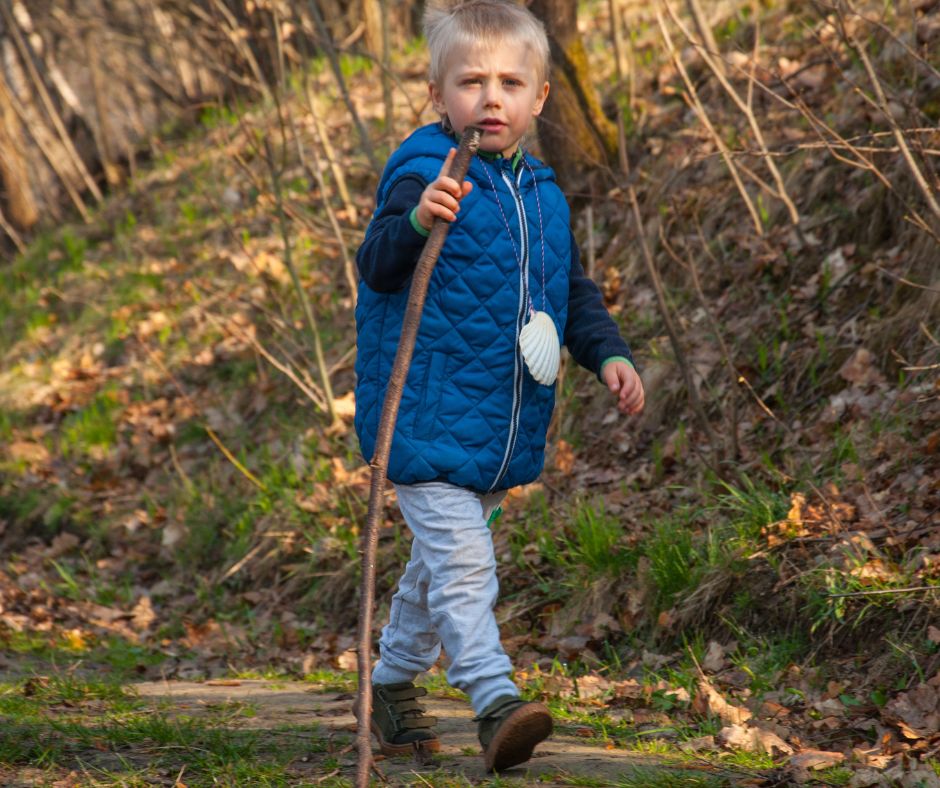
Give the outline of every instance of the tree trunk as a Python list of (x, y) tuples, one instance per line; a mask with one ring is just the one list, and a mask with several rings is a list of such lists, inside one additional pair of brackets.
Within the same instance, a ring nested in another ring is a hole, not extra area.
[(577, 4), (566, 0), (532, 0), (530, 9), (545, 25), (551, 47), (552, 65), (550, 94), (538, 123), (540, 147), (549, 164), (555, 169), (562, 187), (568, 192), (583, 191), (592, 171), (613, 161), (616, 155), (616, 126), (603, 114), (595, 89), (591, 83), (586, 52), (577, 27)]
[(21, 124), (13, 106), (5, 80), (0, 70), (0, 182), (5, 193), (8, 216), (13, 225), (20, 230), (27, 230), (38, 221), (39, 213), (33, 196), (27, 167), (22, 148), (23, 141)]
[(361, 0), (360, 17), (364, 25), (364, 43), (366, 51), (377, 60), (381, 60), (383, 51), (383, 10), (379, 0)]

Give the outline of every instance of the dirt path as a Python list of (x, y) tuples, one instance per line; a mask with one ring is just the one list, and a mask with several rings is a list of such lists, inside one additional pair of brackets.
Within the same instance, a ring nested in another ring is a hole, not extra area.
[[(196, 717), (230, 709), (229, 725), (240, 730), (281, 731), (292, 730), (295, 737), (310, 731), (313, 753), (291, 765), (300, 782), (324, 778), (351, 779), (355, 768), (355, 720), (350, 709), (355, 698), (349, 693), (312, 690), (307, 683), (256, 680), (196, 683), (176, 681), (140, 683), (131, 687), (140, 697), (166, 712)], [(554, 735), (539, 747), (530, 763), (505, 773), (511, 784), (566, 785), (727, 785), (714, 775), (671, 765), (657, 758), (623, 750), (609, 749), (576, 736), (575, 730), (559, 724)], [(492, 778), (484, 773), (472, 712), (466, 702), (443, 697), (428, 697), (423, 701), (430, 714), (438, 717), (442, 749), (430, 764), (422, 765), (409, 758), (383, 759), (377, 765), (392, 785), (472, 785), (489, 783)], [(507, 785), (503, 780), (493, 784)]]

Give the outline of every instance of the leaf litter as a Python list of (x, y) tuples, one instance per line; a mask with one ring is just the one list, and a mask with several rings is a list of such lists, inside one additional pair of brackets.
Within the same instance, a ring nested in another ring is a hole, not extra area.
[[(686, 416), (676, 368), (657, 329), (644, 334), (641, 323), (656, 324), (651, 290), (633, 284), (629, 259), (613, 249), (599, 276), (612, 311), (637, 315), (637, 345), (646, 349), (650, 408), (626, 435), (591, 381), (574, 376), (572, 400), (562, 402), (543, 483), (515, 492), (495, 544), (508, 558), (500, 580), (518, 616), (506, 617), (507, 646), (526, 692), (601, 713), (630, 727), (611, 738), (618, 747), (647, 732), (711, 757), (738, 751), (769, 754), (799, 782), (833, 766), (852, 766), (851, 785), (934, 783), (927, 762), (940, 750), (940, 634), (935, 627), (940, 566), (937, 345), (903, 313), (917, 305), (897, 283), (909, 273), (917, 242), (893, 236), (892, 245), (858, 244), (821, 224), (801, 240), (778, 227), (761, 240), (725, 228), (720, 240), (739, 250), (706, 285), (727, 336), (742, 338), (735, 367), (753, 393), (722, 373), (721, 356), (694, 312), (684, 316), (694, 378), (718, 402), (741, 399), (739, 464), (758, 476), (763, 451), (781, 461), (771, 478), (786, 492), (782, 516), (766, 519), (738, 568), (702, 576), (696, 592), (657, 600), (655, 561), (641, 551), (656, 519), (687, 505), (702, 477), (696, 428)], [(5, 352), (0, 403), (18, 418), (4, 434), (0, 539), (8, 559), (0, 572), (0, 668), (13, 677), (30, 668), (19, 652), (92, 664), (117, 642), (143, 648), (128, 663), (144, 679), (213, 678), (274, 665), (293, 675), (354, 670), (355, 533), (367, 498), (368, 470), (355, 461), (349, 422), (354, 409), (347, 337), (329, 348), (344, 428), (330, 434), (309, 405), (259, 354), (258, 341), (287, 360), (304, 356), (293, 315), (276, 313), (286, 274), (266, 202), (234, 206), (251, 237), (235, 243), (220, 220), (207, 223), (204, 240), (184, 249), (193, 265), (161, 248), (134, 196), (105, 207), (109, 222), (131, 209), (138, 216), (133, 265), (163, 279), (161, 288), (114, 307), (87, 336), (70, 325), (59, 295), (48, 291), (38, 306), (56, 318)], [(544, 502), (554, 540), (570, 539), (568, 500), (586, 491), (629, 530), (607, 546), (625, 566), (589, 597), (585, 580), (558, 571), (558, 557), (531, 541), (514, 558), (509, 529), (530, 527)], [(775, 667), (760, 690), (742, 657), (748, 632), (720, 624), (750, 582), (757, 600), (752, 619), (811, 631), (825, 649), (825, 671), (791, 660)], [(177, 167), (147, 175), (155, 202), (174, 203), (186, 169), (209, 158), (239, 195), (252, 191), (244, 173), (220, 161), (220, 150), (243, 150), (238, 137), (223, 128), (176, 152)], [(650, 86), (648, 144), (659, 146), (660, 168), (680, 170), (690, 154), (710, 155), (706, 141), (686, 132), (668, 101), (668, 68)], [(777, 41), (775, 67), (823, 112), (835, 75), (827, 60)], [(342, 327), (352, 323), (337, 271), (311, 269), (305, 275), (316, 301)], [(407, 545), (392, 506), (382, 534), (385, 599)], [(271, 496), (257, 444), (301, 479), (286, 501)], [(703, 626), (702, 676), (679, 670), (685, 656), (676, 639), (691, 620)], [(71, 301), (93, 304), (102, 282), (73, 275), (59, 286)], [(224, 504), (253, 494), (261, 488), (245, 535)], [(895, 648), (866, 637), (867, 622), (878, 633), (923, 635), (917, 654), (898, 636)], [(879, 304), (891, 304), (894, 336), (858, 315)], [(254, 370), (250, 384), (227, 386), (218, 369)], [(213, 548), (212, 529), (243, 540), (232, 554)], [(329, 239), (298, 228), (300, 237), (326, 261)], [(755, 283), (751, 302), (726, 284), (736, 278)], [(532, 593), (532, 571), (563, 590)], [(828, 165), (810, 151), (805, 172), (824, 174)], [(89, 262), (104, 265), (116, 252), (90, 247)], [(757, 342), (766, 326), (779, 324), (778, 344)], [(600, 231), (615, 239), (617, 217), (602, 215)], [(837, 199), (861, 199), (862, 187), (850, 181)], [(291, 431), (265, 419), (279, 408), (289, 417)], [(590, 602), (572, 613), (570, 583)], [(241, 468), (205, 435), (210, 428)], [(816, 484), (788, 484), (807, 470)], [(692, 521), (705, 537), (710, 513)], [(834, 34), (827, 22), (816, 29), (821, 42)], [(619, 656), (616, 672), (605, 663), (612, 648)], [(899, 615), (905, 624), (894, 633), (887, 622)], [(368, 214), (368, 189), (363, 187), (359, 207)], [(693, 253), (692, 234), (676, 246)], [(799, 128), (782, 133), (806, 141)], [(355, 88), (372, 96), (367, 79)]]

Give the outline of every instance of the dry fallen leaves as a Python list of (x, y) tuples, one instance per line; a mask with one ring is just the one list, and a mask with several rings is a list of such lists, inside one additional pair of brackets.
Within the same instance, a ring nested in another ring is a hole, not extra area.
[(940, 672), (935, 677), (907, 692), (899, 694), (885, 705), (882, 715), (885, 720), (896, 725), (904, 737), (911, 740), (932, 739), (940, 735), (940, 682)]
[(554, 464), (556, 469), (563, 474), (570, 475), (573, 469), (575, 460), (575, 455), (573, 449), (569, 443), (562, 439), (559, 439), (556, 445), (554, 460)]
[(810, 749), (804, 749), (790, 757), (788, 764), (796, 768), (810, 770), (819, 770), (828, 768), (842, 763), (845, 759), (845, 755), (840, 752), (833, 752)]
[(726, 701), (722, 695), (714, 688), (705, 676), (699, 678), (697, 688), (698, 690), (692, 704), (693, 711), (704, 716), (714, 716), (731, 725), (739, 725), (750, 719), (753, 715), (749, 709), (732, 705)]
[(702, 660), (702, 665), (703, 669), (713, 673), (717, 673), (726, 667), (729, 661), (725, 658), (726, 649), (716, 641), (712, 640), (708, 644), (704, 658)]
[(717, 742), (728, 749), (740, 749), (750, 752), (763, 753), (775, 757), (781, 755), (788, 755), (794, 753), (794, 748), (781, 739), (775, 732), (759, 727), (733, 724), (722, 728), (716, 737)]
[(842, 378), (851, 383), (858, 386), (864, 386), (884, 382), (884, 377), (874, 364), (875, 358), (873, 354), (865, 348), (861, 347), (840, 367), (839, 373)]

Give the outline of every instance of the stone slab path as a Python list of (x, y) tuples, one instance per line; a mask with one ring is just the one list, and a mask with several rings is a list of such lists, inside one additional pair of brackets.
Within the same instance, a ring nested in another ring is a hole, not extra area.
[[(322, 692), (300, 682), (244, 680), (198, 683), (178, 681), (140, 683), (132, 686), (142, 699), (150, 700), (167, 712), (196, 717), (217, 712), (219, 708), (242, 708), (249, 712), (232, 723), (242, 730), (281, 730), (290, 725), (296, 736), (305, 736), (309, 727), (312, 751), (322, 751), (324, 741), (329, 742), (330, 758), (313, 754), (304, 764), (296, 764), (306, 779), (353, 778), (355, 771), (355, 720), (352, 714), (352, 693)], [(643, 786), (643, 774), (655, 775), (655, 785), (716, 784), (714, 774), (700, 773), (701, 783), (685, 765), (681, 769), (655, 758), (620, 749), (608, 749), (579, 737), (563, 725), (537, 749), (531, 762), (502, 774), (514, 784), (554, 785)], [(430, 713), (438, 718), (442, 748), (431, 764), (419, 764), (412, 758), (377, 759), (377, 767), (391, 785), (443, 785), (437, 778), (444, 774), (463, 777), (462, 784), (488, 783), (493, 777), (484, 773), (472, 710), (465, 701), (444, 697), (429, 696), (421, 700)]]

